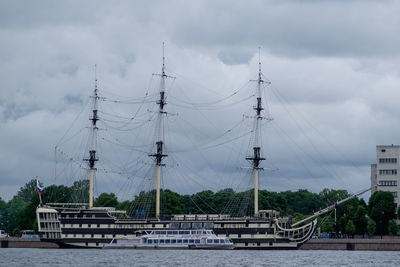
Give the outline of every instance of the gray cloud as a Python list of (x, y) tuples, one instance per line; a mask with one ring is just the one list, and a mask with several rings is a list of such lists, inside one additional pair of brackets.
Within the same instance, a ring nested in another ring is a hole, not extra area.
[[(210, 188), (215, 190), (228, 186), (249, 185), (245, 171), (238, 168), (248, 164), (244, 159), (248, 150), (250, 134), (235, 140), (250, 128), (253, 122), (246, 120), (220, 140), (214, 140), (241, 121), (243, 114), (252, 114), (253, 99), (242, 101), (253, 94), (255, 84), (246, 84), (248, 80), (256, 78), (258, 67), (258, 46), (262, 47), (261, 57), (264, 75), (273, 83), (264, 92), (274, 120), (265, 125), (264, 152), (268, 159), (264, 165), (279, 168), (276, 172), (264, 173), (260, 183), (263, 189), (279, 190), (306, 188), (317, 192), (325, 187), (340, 188), (356, 191), (369, 186), (369, 164), (375, 160), (375, 145), (397, 143), (400, 130), (398, 119), (400, 111), (398, 106), (400, 78), (399, 63), (399, 4), (394, 1), (250, 1), (234, 3), (230, 1), (205, 1), (189, 3), (182, 1), (144, 3), (140, 2), (77, 1), (24, 1), (1, 1), (0, 10), (0, 196), (9, 200), (26, 181), (38, 175), (47, 185), (54, 182), (54, 147), (75, 120), (70, 136), (81, 129), (78, 142), (61, 148), (78, 159), (84, 158), (89, 109), (82, 109), (93, 89), (94, 70), (93, 65), (97, 63), (100, 92), (110, 98), (141, 98), (147, 91), (151, 74), (161, 70), (161, 42), (166, 41), (167, 72), (178, 78), (168, 88), (168, 111), (180, 114), (168, 120), (167, 150), (171, 152), (167, 162), (180, 164), (165, 171), (165, 186), (187, 193)], [(140, 180), (147, 173), (138, 167), (152, 160), (142, 153), (116, 149), (100, 138), (99, 143), (100, 167), (114, 170), (126, 168), (134, 185), (152, 183)], [(100, 131), (100, 137), (132, 145), (137, 149), (151, 150), (154, 126), (148, 122), (140, 133), (136, 131), (114, 134), (110, 131)], [(97, 193), (106, 190), (118, 191), (126, 181), (121, 176), (99, 172)], [(139, 106), (101, 103), (101, 110), (124, 117), (133, 116)], [(208, 108), (197, 105), (188, 110), (189, 103), (210, 103), (227, 96), (242, 88), (234, 97)], [(151, 101), (139, 112), (144, 115), (129, 125), (132, 129), (151, 115), (145, 110), (157, 108)], [(74, 177), (82, 178), (85, 174), (60, 173), (57, 182), (66, 177), (70, 184)], [(156, 96), (158, 83), (153, 79), (149, 93)], [(233, 140), (215, 148), (202, 148)], [(69, 161), (59, 156), (58, 163)]]

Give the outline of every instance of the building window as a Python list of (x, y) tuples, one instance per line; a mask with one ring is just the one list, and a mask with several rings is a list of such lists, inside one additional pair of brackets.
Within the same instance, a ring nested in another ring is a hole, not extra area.
[(380, 158), (379, 161), (380, 164), (388, 164), (386, 163), (396, 164), (397, 162), (397, 158)]
[(397, 181), (395, 180), (383, 180), (379, 181), (379, 186), (397, 186)]
[(397, 192), (392, 192), (394, 198), (397, 198)]
[(381, 149), (381, 153), (382, 151), (383, 153), (387, 151), (385, 149)]
[(383, 170), (379, 170), (379, 174), (382, 175), (397, 175), (397, 169), (381, 169)]

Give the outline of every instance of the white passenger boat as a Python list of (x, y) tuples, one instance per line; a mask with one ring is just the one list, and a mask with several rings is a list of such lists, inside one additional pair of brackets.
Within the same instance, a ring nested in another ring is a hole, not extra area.
[(217, 237), (212, 230), (153, 230), (135, 238), (114, 238), (109, 244), (105, 244), (102, 248), (111, 249), (234, 249), (235, 245), (231, 239), (227, 237)]

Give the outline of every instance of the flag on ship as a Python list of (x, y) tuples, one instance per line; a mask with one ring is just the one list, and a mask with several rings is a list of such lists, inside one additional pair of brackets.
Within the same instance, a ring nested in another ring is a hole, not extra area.
[(43, 189), (40, 187), (38, 179), (36, 180), (37, 182), (37, 192), (40, 196), (41, 194)]

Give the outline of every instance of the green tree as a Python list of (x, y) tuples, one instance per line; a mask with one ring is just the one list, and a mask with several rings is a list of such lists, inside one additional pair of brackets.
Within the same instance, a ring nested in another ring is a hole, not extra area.
[[(37, 190), (36, 179), (31, 179), (30, 181), (26, 183), (23, 187), (21, 187), (17, 193), (17, 196), (21, 197), (23, 201), (27, 202), (31, 200), (33, 196), (37, 194)], [(39, 181), (40, 186), (43, 187), (43, 186)]]
[(115, 208), (119, 206), (119, 202), (117, 196), (113, 193), (101, 193), (98, 198), (96, 198), (93, 204), (94, 206), (99, 207), (115, 207)]
[(0, 215), (1, 213), (5, 208), (7, 204), (0, 196)]
[(324, 217), (326, 218), (321, 219), (321, 227), (320, 225), (321, 232), (332, 233), (335, 231), (334, 219), (330, 216)]
[(397, 217), (400, 221), (400, 204), (397, 208)]
[(352, 220), (349, 220), (345, 228), (346, 234), (352, 236), (350, 237), (354, 238), (354, 233), (355, 235), (356, 230), (355, 226)]
[(375, 221), (371, 219), (371, 221), (370, 219), (367, 226), (367, 230), (369, 234), (370, 236), (371, 234), (371, 236), (375, 234), (376, 230), (376, 225)]
[(327, 206), (331, 205), (337, 202), (350, 196), (350, 194), (345, 190), (336, 190), (324, 188), (319, 194), (320, 197), (324, 204)]
[(396, 236), (398, 235), (399, 228), (397, 223), (395, 219), (393, 219), (389, 221), (388, 230), (388, 231), (391, 235)]
[(369, 217), (373, 219), (378, 225), (377, 230), (377, 234), (387, 234), (388, 230), (388, 224), (391, 219), (395, 218), (396, 204), (395, 204), (393, 195), (391, 192), (381, 191), (377, 191), (372, 194), (369, 200), (368, 209)]
[(364, 236), (367, 231), (368, 219), (366, 215), (367, 215), (367, 211), (365, 207), (363, 205), (359, 205), (357, 209), (353, 218), (354, 224), (356, 228), (356, 233)]
[(16, 195), (7, 204), (5, 208), (1, 214), (2, 215), (0, 219), (1, 219), (0, 223), (6, 232), (7, 232), (11, 235), (18, 236), (20, 231), (21, 230), (20, 225), (21, 218), (23, 218), (23, 213), (26, 206), (27, 205), (25, 201), (20, 196)]
[(83, 179), (85, 180), (78, 180), (74, 182), (71, 188), (71, 197), (75, 203), (88, 203), (89, 199), (89, 180), (87, 179)]

